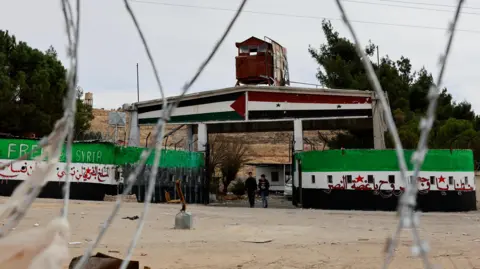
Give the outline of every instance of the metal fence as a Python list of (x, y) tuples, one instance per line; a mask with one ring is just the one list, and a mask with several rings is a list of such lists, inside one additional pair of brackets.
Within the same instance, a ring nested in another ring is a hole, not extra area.
[[(168, 192), (171, 199), (179, 199), (175, 184), (176, 180), (180, 180), (183, 193), (187, 203), (205, 203), (208, 198), (208, 194), (206, 192), (204, 169), (200, 168), (159, 168), (155, 181), (154, 192), (151, 202), (156, 203), (162, 203), (167, 202), (166, 192)], [(151, 166), (145, 166), (145, 167), (138, 176), (131, 194), (136, 194), (138, 202), (144, 202), (146, 191), (148, 187), (149, 178), (153, 167)], [(136, 164), (129, 164), (122, 166), (123, 177), (126, 178), (134, 171)]]

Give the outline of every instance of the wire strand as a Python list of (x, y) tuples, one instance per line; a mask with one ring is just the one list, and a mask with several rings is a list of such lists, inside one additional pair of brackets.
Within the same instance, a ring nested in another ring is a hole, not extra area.
[[(344, 2), (359, 4), (373, 5), (378, 6), (383, 6), (399, 8), (419, 10), (428, 11), (452, 13), (454, 11), (450, 10), (449, 10), (434, 8), (423, 7), (409, 6), (393, 4), (378, 3), (361, 1), (362, 0), (341, 0)], [(461, 11), (460, 13), (466, 15), (480, 16), (480, 13), (478, 12)]]
[[(130, 2), (142, 4), (146, 4), (168, 6), (184, 8), (188, 8), (219, 11), (224, 11), (235, 12), (235, 9), (206, 6), (192, 5), (171, 3), (165, 2), (156, 1), (136, 0), (129, 0)], [(329, 17), (319, 16), (315, 16), (295, 14), (283, 13), (270, 12), (247, 10), (243, 10), (242, 13), (262, 15), (272, 16), (276, 16), (293, 18), (306, 19), (323, 20), (338, 21), (342, 21), (342, 18)], [(383, 22), (379, 22), (360, 20), (348, 20), (352, 23), (365, 24), (371, 25), (386, 26), (399, 27), (420, 29), (429, 30), (439, 30), (444, 31), (449, 29), (447, 28), (437, 27), (433, 26), (421, 25), (403, 24)], [(455, 31), (460, 32), (475, 34), (480, 34), (480, 30), (464, 29), (458, 29)]]
[[(150, 62), (154, 71), (164, 104), (165, 111), (158, 121), (154, 129), (154, 134), (157, 139), (155, 150), (155, 154), (160, 161), (161, 148), (166, 122), (169, 118), (177, 103), (172, 104), (169, 108), (166, 98), (163, 95), (163, 90), (158, 76), (153, 59), (149, 52), (148, 45), (134, 14), (127, 1), (125, 0), (125, 6), (131, 17), (140, 36), (145, 49), (149, 57)], [(193, 85), (197, 78), (201, 75), (205, 68), (216, 53), (218, 49), (232, 28), (247, 1), (243, 0), (237, 12), (223, 34), (221, 39), (217, 42), (205, 61), (200, 66), (191, 80), (185, 84), (182, 95), (178, 97), (178, 101), (189, 89)], [(101, 229), (97, 237), (89, 246), (84, 253), (79, 262), (75, 265), (75, 269), (80, 269), (85, 266), (92, 251), (98, 244), (108, 228), (113, 221), (122, 203), (121, 196), (118, 196), (113, 209)], [(156, 173), (149, 178), (149, 188), (147, 192), (142, 218), (139, 222), (135, 235), (127, 251), (127, 257), (123, 260), (122, 266), (126, 266), (131, 256), (132, 251), (137, 243), (139, 236), (144, 224), (146, 214), (147, 214), (153, 192), (153, 187)], [(151, 153), (151, 149), (143, 150), (140, 160), (135, 169), (129, 176), (127, 181), (128, 183), (122, 195), (128, 194), (131, 190), (141, 170), (145, 164), (147, 159)], [(154, 171), (157, 171), (159, 163), (153, 162)], [(151, 179), (154, 182), (151, 184)]]
[[(42, 153), (37, 159), (43, 160), (46, 159), (46, 167), (35, 169), (30, 178), (22, 182), (14, 191), (10, 197), (2, 213), (1, 218), (6, 216), (7, 220), (4, 226), (0, 228), (0, 238), (8, 235), (12, 228), (16, 227), (26, 214), (48, 180), (54, 166), (58, 161), (68, 134), (73, 132), (74, 116), (76, 110), (75, 89), (74, 85), (76, 84), (77, 48), (79, 34), (77, 31), (78, 27), (73, 20), (73, 12), (69, 0), (61, 0), (62, 9), (65, 21), (66, 32), (68, 40), (68, 56), (70, 59), (71, 68), (67, 74), (67, 89), (64, 100), (64, 112), (62, 117), (56, 122), (53, 131), (39, 142), (44, 149)], [(77, 3), (77, 20), (78, 24), (80, 20), (79, 11), (79, 3)], [(71, 149), (71, 144), (69, 147), (67, 140), (67, 148)], [(31, 156), (27, 154), (19, 158)], [(62, 211), (62, 216), (65, 211), (65, 207)], [(68, 159), (66, 165), (69, 166)], [(68, 194), (66, 202), (68, 204)]]
[[(436, 3), (437, 4), (432, 3), (408, 1), (400, 0), (372, 0), (375, 1), (384, 2), (399, 3), (408, 4), (419, 5), (428, 6), (445, 7), (452, 8), (456, 9), (457, 5), (440, 4)], [(480, 7), (468, 6), (463, 5), (462, 8), (463, 9), (467, 9), (480, 10)]]
[[(134, 185), (152, 152), (155, 151), (151, 172), (148, 179), (148, 186), (143, 211), (125, 257), (120, 268), (126, 269), (139, 239), (149, 211), (159, 168), (161, 164), (162, 144), (167, 122), (180, 101), (201, 75), (212, 59), (237, 21), (242, 12), (246, 13), (320, 19), (339, 20), (338, 19), (275, 13), (248, 11), (243, 10), (248, 0), (242, 0), (237, 10), (200, 6), (184, 5), (136, 0), (124, 0), (125, 7), (135, 26), (155, 75), (156, 82), (164, 105), (162, 115), (155, 126), (153, 133), (156, 141), (154, 149), (148, 148), (142, 152), (133, 172), (129, 174), (126, 186), (122, 195), (118, 195), (115, 204), (94, 241), (88, 246), (79, 262), (75, 265), (75, 269), (84, 268), (93, 250), (99, 243), (110, 226), (121, 207), (124, 195), (130, 193)], [(147, 3), (171, 6), (230, 11), (236, 11), (220, 38), (194, 74), (183, 86), (181, 94), (168, 104), (158, 72), (146, 39), (128, 2)], [(21, 221), (42, 189), (59, 158), (64, 146), (66, 157), (65, 166), (67, 171), (71, 164), (74, 123), (76, 108), (76, 86), (78, 78), (78, 53), (80, 18), (80, 0), (76, 0), (75, 11), (68, 0), (60, 0), (64, 17), (68, 46), (67, 52), (70, 62), (70, 67), (67, 73), (67, 89), (64, 101), (64, 114), (56, 123), (51, 133), (40, 141), (37, 150), (44, 149), (39, 158), (47, 160), (47, 166), (35, 170), (31, 178), (22, 182), (12, 195), (7, 203), (7, 209), (0, 217), (7, 215), (7, 222), (0, 230), (0, 237), (4, 236)], [(414, 211), (416, 203), (417, 181), (406, 178), (407, 167), (401, 143), (388, 102), (369, 59), (363, 50), (351, 22), (422, 28), (423, 26), (389, 24), (349, 20), (340, 0), (335, 0), (343, 20), (353, 37), (357, 53), (365, 69), (370, 83), (383, 109), (386, 123), (394, 142), (402, 180), (406, 185), (406, 190), (400, 199), (398, 210), (400, 218), (393, 237), (388, 241), (383, 268), (387, 268), (394, 253), (396, 243), (403, 228), (411, 227), (414, 245), (423, 262), (425, 268), (432, 268), (427, 256), (428, 249), (420, 237), (418, 229), (418, 215)], [(417, 149), (411, 160), (414, 165), (413, 179), (417, 178), (427, 152), (428, 135), (433, 125), (438, 98), (454, 37), (456, 31), (465, 31), (480, 33), (480, 31), (456, 29), (461, 12), (464, 1), (459, 0), (453, 20), (448, 29), (449, 36), (444, 52), (440, 58), (440, 71), (434, 83), (430, 88), (428, 96), (429, 104), (426, 115), (420, 122), (421, 135)], [(69, 173), (66, 173), (62, 217), (67, 218), (70, 192), (70, 182)], [(25, 159), (32, 155), (35, 150), (16, 159)], [(397, 0), (377, 0), (387, 2), (409, 2)], [(344, 0), (344, 2), (367, 2), (355, 0)], [(428, 27), (430, 29), (441, 30), (445, 29)]]
[(401, 176), (406, 184), (406, 188), (404, 193), (399, 200), (398, 211), (400, 218), (395, 232), (392, 238), (387, 241), (386, 253), (383, 268), (387, 268), (394, 254), (394, 250), (396, 246), (399, 236), (403, 228), (411, 228), (413, 240), (412, 252), (416, 255), (421, 256), (423, 262), (424, 268), (433, 268), (428, 258), (428, 247), (425, 242), (421, 240), (418, 230), (419, 215), (414, 210), (416, 205), (417, 185), (417, 180), (419, 171), (427, 152), (427, 138), (433, 124), (439, 88), (442, 81), (446, 64), (447, 58), (451, 50), (451, 46), (463, 3), (463, 0), (459, 0), (454, 19), (449, 28), (449, 35), (445, 51), (440, 58), (440, 71), (436, 80), (436, 84), (431, 86), (428, 96), (429, 104), (426, 117), (420, 123), (421, 134), (417, 149), (413, 155), (412, 160), (414, 164), (414, 171), (413, 176), (410, 181), (406, 177), (407, 170), (400, 140), (392, 116), (389, 106), (385, 99), (380, 85), (369, 58), (365, 54), (360, 44), (355, 31), (350, 22), (340, 0), (335, 0), (342, 15), (342, 17), (354, 40), (358, 56), (361, 60), (367, 73), (370, 82), (375, 91), (378, 95), (384, 109), (388, 128), (394, 140)]
[[(156, 137), (154, 164), (149, 179), (147, 192), (145, 200), (144, 209), (140, 217), (139, 224), (129, 247), (125, 258), (121, 265), (120, 269), (126, 269), (129, 263), (131, 257), (140, 237), (148, 212), (150, 203), (152, 199), (155, 183), (158, 171), (158, 166), (160, 162), (162, 143), (165, 131), (166, 122), (163, 122), (161, 132)], [(163, 109), (168, 113), (168, 119), (177, 106), (180, 100), (188, 91), (198, 78), (203, 72), (222, 44), (226, 37), (233, 27), (242, 11), (247, 1), (248, 0), (242, 0), (242, 1), (236, 13), (224, 31), (220, 39), (215, 44), (213, 48), (192, 78), (185, 84), (181, 96), (169, 107), (164, 104)], [(124, 1), (128, 9), (129, 8), (127, 0)], [(135, 15), (131, 12), (130, 12), (133, 20)], [(140, 31), (139, 26), (137, 31)], [(164, 103), (167, 101), (164, 98)], [(144, 45), (146, 48), (146, 41)]]
[[(69, 96), (70, 99), (65, 101), (65, 112), (68, 117), (66, 128), (68, 134), (65, 149), (66, 160), (65, 171), (69, 171), (72, 160), (72, 147), (74, 131), (74, 127), (76, 108), (76, 99), (75, 97), (76, 91), (78, 64), (79, 31), (80, 27), (80, 0), (76, 0), (76, 6), (75, 10), (76, 14), (76, 20), (73, 24), (73, 12), (69, 0), (63, 0), (61, 1), (64, 11), (67, 28), (67, 34), (71, 33), (73, 29), (73, 39), (69, 39), (69, 51), (73, 54), (69, 55), (71, 60), (69, 74), (71, 74), (68, 84), (70, 89), (69, 94), (73, 94), (73, 96)], [(61, 213), (61, 217), (68, 218), (68, 209), (70, 197), (70, 173), (65, 173), (65, 181), (63, 191), (64, 196), (63, 203), (63, 207)]]

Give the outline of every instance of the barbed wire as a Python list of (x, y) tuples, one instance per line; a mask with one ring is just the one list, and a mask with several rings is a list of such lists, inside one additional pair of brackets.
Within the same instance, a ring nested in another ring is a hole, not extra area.
[[(77, 77), (78, 65), (78, 51), (80, 27), (80, 0), (76, 0), (75, 17), (69, 0), (61, 0), (66, 27), (66, 31), (69, 41), (67, 53), (70, 59), (70, 68), (68, 71), (67, 81), (68, 89), (68, 93), (64, 102), (65, 110), (65, 117), (67, 117), (67, 121), (66, 132), (68, 133), (67, 137), (67, 141), (65, 149), (66, 161), (65, 171), (69, 171), (72, 159), (72, 146), (74, 135), (74, 127), (76, 108), (76, 88), (78, 76)], [(65, 183), (63, 188), (64, 196), (64, 203), (61, 214), (63, 218), (68, 218), (68, 209), (70, 194), (70, 173), (66, 173)], [(58, 142), (63, 144), (64, 138)]]
[[(129, 13), (139, 35), (153, 70), (163, 103), (163, 110), (162, 114), (153, 130), (153, 135), (156, 139), (155, 147), (154, 164), (159, 163), (161, 157), (162, 141), (165, 131), (165, 126), (175, 108), (183, 97), (188, 91), (202, 73), (213, 57), (216, 53), (230, 31), (237, 20), (245, 5), (247, 0), (242, 1), (237, 11), (225, 30), (222, 36), (216, 43), (204, 62), (200, 66), (192, 78), (184, 85), (181, 95), (176, 98), (176, 101), (169, 106), (165, 97), (162, 86), (155, 63), (151, 55), (149, 47), (145, 37), (133, 11), (129, 5), (128, 0), (124, 0), (125, 7)], [(149, 179), (147, 192), (143, 211), (133, 238), (127, 251), (127, 255), (121, 265), (120, 269), (125, 269), (128, 264), (141, 233), (144, 225), (146, 216), (148, 212), (154, 189), (154, 184), (158, 170), (158, 166), (154, 165)], [(85, 266), (93, 250), (99, 243), (106, 231), (113, 221), (123, 201), (119, 195), (113, 209), (101, 229), (97, 237), (86, 250), (80, 260), (73, 269), (80, 269)], [(122, 196), (127, 194), (131, 191), (138, 176), (145, 164), (148, 157), (151, 155), (152, 149), (146, 149), (142, 154), (135, 170), (128, 176), (127, 185), (123, 192)]]
[[(6, 222), (4, 226), (0, 228), (0, 237), (4, 237), (8, 235), (12, 228), (16, 227), (28, 211), (34, 201), (38, 196), (53, 170), (55, 165), (58, 161), (62, 151), (65, 140), (68, 136), (66, 148), (67, 160), (67, 170), (71, 159), (71, 148), (75, 114), (76, 108), (75, 87), (77, 80), (77, 65), (79, 29), (80, 16), (79, 15), (79, 0), (77, 0), (76, 11), (76, 19), (74, 19), (73, 10), (68, 0), (61, 0), (62, 8), (65, 20), (66, 30), (68, 41), (68, 54), (70, 61), (70, 68), (67, 74), (67, 89), (63, 103), (64, 111), (62, 118), (55, 123), (53, 130), (50, 134), (39, 142), (39, 146), (36, 150), (44, 149), (42, 153), (36, 160), (46, 160), (46, 167), (37, 167), (30, 178), (22, 182), (14, 191), (1, 212), (0, 219), (6, 218)], [(67, 175), (64, 187), (64, 203), (61, 214), (62, 218), (67, 218), (69, 195), (69, 176)], [(18, 158), (21, 159), (26, 158), (32, 153), (28, 153)]]
[(435, 120), (435, 115), (440, 88), (445, 71), (447, 60), (450, 53), (456, 28), (464, 0), (458, 0), (455, 15), (448, 29), (448, 37), (445, 51), (441, 55), (439, 60), (440, 70), (435, 83), (431, 85), (428, 94), (429, 105), (425, 117), (421, 119), (419, 128), (421, 132), (417, 148), (411, 159), (414, 169), (413, 175), (410, 179), (406, 177), (407, 171), (403, 149), (391, 111), (370, 60), (363, 50), (356, 33), (351, 24), (340, 0), (335, 0), (344, 21), (354, 40), (357, 53), (363, 64), (372, 87), (375, 91), (378, 98), (381, 102), (389, 131), (394, 141), (402, 180), (406, 185), (405, 191), (399, 200), (398, 210), (399, 220), (394, 235), (387, 240), (385, 260), (382, 268), (386, 269), (394, 255), (395, 248), (397, 245), (401, 231), (405, 228), (411, 228), (411, 231), (413, 239), (412, 254), (416, 256), (421, 256), (425, 268), (433, 268), (428, 258), (429, 247), (426, 241), (421, 240), (418, 229), (419, 227), (419, 213), (415, 211), (417, 191), (417, 180), (421, 166), (428, 151), (428, 136)]
[[(414, 166), (413, 178), (408, 179), (407, 174), (407, 167), (401, 142), (387, 101), (370, 60), (366, 55), (350, 22), (340, 0), (335, 0), (342, 15), (343, 20), (353, 37), (357, 53), (365, 67), (368, 78), (382, 106), (389, 131), (394, 141), (402, 180), (407, 187), (399, 202), (398, 212), (400, 219), (394, 234), (387, 242), (386, 254), (383, 268), (387, 268), (393, 255), (401, 231), (405, 228), (411, 228), (413, 239), (412, 253), (422, 257), (425, 268), (432, 268), (428, 258), (428, 246), (421, 240), (418, 230), (419, 215), (415, 212), (417, 188), (417, 178), (422, 164), (428, 150), (427, 145), (428, 135), (433, 125), (439, 92), (445, 70), (447, 59), (450, 52), (461, 9), (464, 1), (459, 0), (454, 18), (449, 28), (448, 41), (444, 53), (440, 58), (440, 70), (435, 84), (430, 87), (428, 95), (429, 105), (426, 115), (420, 122), (421, 135), (417, 149), (412, 158)], [(64, 113), (61, 119), (57, 121), (50, 135), (40, 140), (38, 150), (43, 149), (42, 154), (37, 158), (41, 160), (47, 159), (47, 166), (35, 169), (31, 178), (22, 182), (12, 195), (4, 208), (0, 213), (0, 218), (7, 218), (7, 222), (0, 230), (0, 238), (6, 236), (21, 220), (25, 215), (33, 202), (39, 194), (59, 158), (66, 139), (66, 167), (67, 171), (71, 164), (74, 121), (76, 109), (75, 87), (77, 83), (79, 31), (80, 25), (80, 0), (76, 0), (75, 10), (69, 0), (60, 0), (64, 17), (68, 44), (67, 54), (70, 61), (70, 67), (67, 74), (67, 90), (64, 102)], [(129, 4), (129, 0), (124, 0), (125, 7), (131, 18), (139, 35), (153, 70), (163, 103), (163, 112), (153, 131), (153, 136), (157, 139), (153, 149), (149, 147), (143, 151), (133, 172), (128, 176), (127, 183), (122, 195), (118, 195), (115, 203), (110, 214), (105, 221), (95, 240), (88, 246), (80, 260), (76, 265), (74, 269), (80, 269), (85, 266), (93, 250), (97, 246), (117, 214), (123, 201), (122, 196), (131, 192), (137, 178), (154, 150), (154, 164), (159, 163), (161, 158), (162, 139), (165, 132), (165, 126), (173, 112), (182, 98), (201, 75), (233, 27), (248, 1), (242, 0), (234, 16), (215, 45), (192, 77), (182, 88), (182, 92), (171, 104), (167, 103), (160, 78), (146, 39), (132, 9)], [(120, 268), (126, 268), (139, 239), (149, 210), (154, 190), (154, 184), (158, 171), (158, 165), (153, 165), (151, 174), (148, 180), (148, 186), (143, 210), (139, 222)], [(70, 177), (67, 172), (64, 187), (64, 199), (61, 216), (67, 219), (68, 211), (70, 184)], [(16, 160), (23, 159), (32, 153), (27, 153)]]

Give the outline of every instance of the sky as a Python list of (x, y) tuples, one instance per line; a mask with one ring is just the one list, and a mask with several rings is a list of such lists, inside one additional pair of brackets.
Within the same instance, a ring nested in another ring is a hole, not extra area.
[[(85, 92), (93, 92), (94, 108), (119, 108), (122, 104), (137, 102), (136, 83), (136, 64), (139, 64), (140, 101), (161, 98), (153, 73), (138, 35), (122, 0), (82, 0), (79, 57), (79, 84)], [(237, 51), (235, 44), (253, 36), (261, 38), (267, 36), (287, 48), (290, 76), (291, 81), (318, 84), (315, 74), (318, 66), (308, 53), (309, 45), (318, 48), (325, 40), (321, 27), (322, 18), (330, 18), (334, 27), (342, 36), (351, 37), (340, 18), (340, 14), (334, 0), (249, 0), (243, 13), (206, 70), (190, 91), (197, 92), (235, 86), (235, 58)], [(157, 66), (166, 96), (178, 95), (183, 85), (190, 78), (221, 35), (241, 0), (130, 0), (131, 5), (143, 30)], [(410, 59), (415, 70), (423, 66), (435, 76), (438, 72), (438, 59), (446, 44), (446, 29), (453, 16), (455, 0), (344, 0), (344, 5), (356, 31), (363, 46), (370, 40), (379, 46), (380, 56), (388, 55), (393, 61), (404, 55)], [(6, 30), (31, 46), (46, 51), (51, 44), (57, 51), (60, 59), (67, 67), (66, 38), (60, 0), (0, 0), (0, 29)], [(476, 86), (480, 81), (478, 73), (480, 62), (480, 0), (469, 0), (459, 22), (458, 29), (444, 78), (444, 84), (456, 101), (468, 100), (476, 112), (480, 112), (480, 94), (476, 97)]]

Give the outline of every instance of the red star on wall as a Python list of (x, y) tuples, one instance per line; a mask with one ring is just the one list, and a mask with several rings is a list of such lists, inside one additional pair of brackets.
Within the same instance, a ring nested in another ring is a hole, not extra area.
[(365, 177), (361, 177), (359, 174), (355, 179), (356, 179), (356, 182), (363, 182), (363, 178)]
[(439, 179), (439, 182), (441, 182), (445, 183), (445, 178), (442, 176), (441, 176), (437, 179)]

